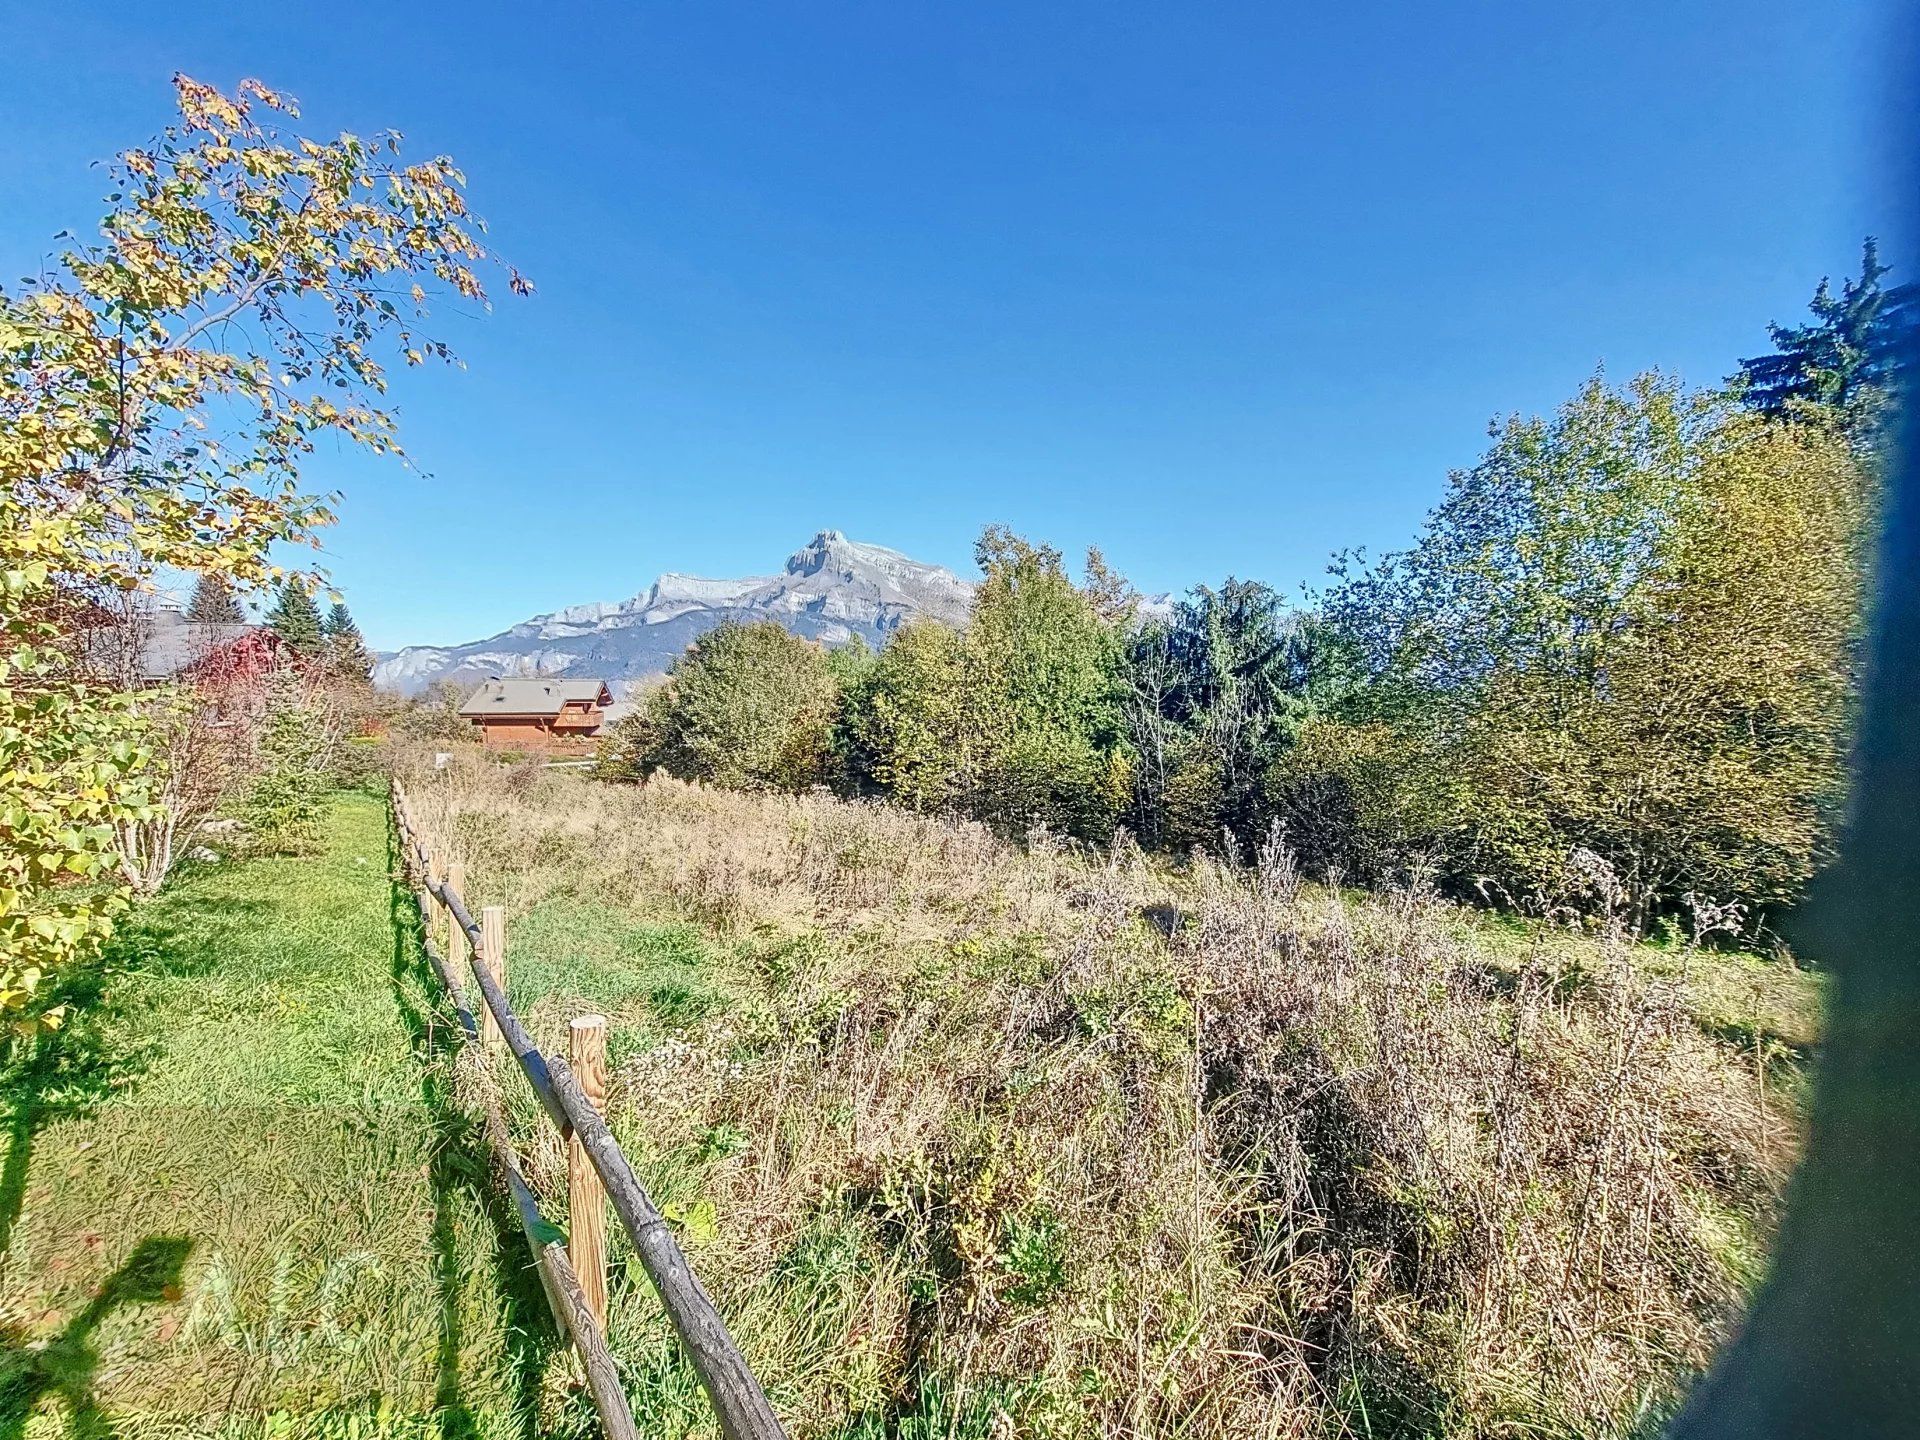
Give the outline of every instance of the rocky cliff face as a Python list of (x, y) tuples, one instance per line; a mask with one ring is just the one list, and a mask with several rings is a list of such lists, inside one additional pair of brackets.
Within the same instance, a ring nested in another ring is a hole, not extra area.
[(948, 571), (882, 547), (850, 541), (836, 531), (824, 531), (790, 557), (780, 574), (727, 581), (666, 573), (638, 595), (622, 602), (585, 604), (534, 617), (490, 638), (450, 647), (414, 646), (380, 658), (373, 671), (375, 684), (410, 695), (442, 679), (464, 684), (494, 675), (545, 675), (605, 678), (616, 686), (660, 674), (701, 634), (724, 621), (774, 620), (796, 633), (837, 646), (860, 634), (877, 647), (897, 627), (920, 616), (958, 625), (965, 619), (974, 587)]

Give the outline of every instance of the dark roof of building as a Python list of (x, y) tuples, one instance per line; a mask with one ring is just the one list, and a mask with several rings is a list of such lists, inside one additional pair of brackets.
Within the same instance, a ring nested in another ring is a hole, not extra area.
[(612, 698), (605, 680), (595, 679), (496, 679), (484, 681), (462, 705), (459, 714), (464, 717), (482, 719), (492, 716), (507, 717), (556, 717), (567, 703), (605, 704)]
[(145, 631), (139, 638), (138, 666), (142, 680), (153, 682), (171, 679), (222, 646), (259, 628), (246, 622), (197, 623), (188, 620), (179, 611), (157, 610), (139, 622)]

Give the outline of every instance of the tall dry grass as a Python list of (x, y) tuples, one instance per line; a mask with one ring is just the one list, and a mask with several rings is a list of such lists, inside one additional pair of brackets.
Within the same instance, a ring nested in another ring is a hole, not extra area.
[[(1620, 939), (1540, 930), (1490, 945), (1466, 916), (1416, 888), (1366, 898), (1301, 883), (1278, 842), (1243, 867), (1202, 860), (1176, 872), (1122, 843), (1097, 854), (867, 804), (706, 791), (662, 779), (635, 789), (463, 755), (442, 774), (412, 767), (410, 787), (426, 826), (467, 861), (474, 889), (518, 918), (582, 902), (637, 921), (691, 921), (713, 939), (709, 979), (726, 1001), (663, 1030), (637, 1011), (609, 1104), (622, 1139), (683, 1229), (693, 1260), (798, 1435), (1624, 1435), (1667, 1409), (1739, 1314), (1798, 1138), (1796, 1117), (1751, 1036), (1720, 1023), (1715, 955), (1648, 957)], [(656, 1410), (698, 1427), (699, 1408), (645, 1294), (633, 1289), (616, 1318), (616, 1344)]]

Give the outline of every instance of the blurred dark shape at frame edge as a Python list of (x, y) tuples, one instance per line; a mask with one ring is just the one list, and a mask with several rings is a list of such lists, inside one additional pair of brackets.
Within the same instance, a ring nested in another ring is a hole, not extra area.
[[(1824, 1052), (1818, 1067), (1807, 1154), (1790, 1190), (1774, 1267), (1746, 1324), (1695, 1391), (1669, 1433), (1676, 1440), (1768, 1440), (1814, 1436), (1881, 1437), (1920, 1435), (1920, 415), (1911, 392), (1903, 400), (1887, 495), (1864, 710), (1855, 755), (1852, 806), (1839, 864), (1819, 885), (1794, 938), (1798, 948), (1827, 967), (1834, 978)], [(1920, 25), (1911, 14), (1901, 37), (1904, 72), (1886, 117), (1898, 142), (1899, 194), (1907, 206), (1897, 252), (1908, 273), (1920, 273), (1915, 197), (1920, 197)]]

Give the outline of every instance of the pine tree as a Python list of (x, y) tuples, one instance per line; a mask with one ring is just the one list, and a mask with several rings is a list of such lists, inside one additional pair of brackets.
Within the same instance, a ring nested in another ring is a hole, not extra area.
[(1744, 359), (1733, 381), (1744, 382), (1743, 401), (1749, 407), (1775, 419), (1806, 403), (1828, 407), (1851, 416), (1869, 413), (1907, 378), (1905, 345), (1920, 314), (1920, 285), (1883, 286), (1889, 267), (1880, 260), (1874, 238), (1864, 240), (1860, 278), (1843, 280), (1838, 296), (1823, 277), (1809, 305), (1814, 322), (1798, 326), (1768, 325), (1776, 350), (1766, 355)]
[(323, 648), (324, 638), (322, 617), (305, 587), (290, 579), (282, 583), (274, 606), (265, 621), (295, 653), (305, 656), (317, 655)]
[(245, 622), (245, 614), (225, 578), (219, 575), (202, 573), (197, 580), (186, 614), (187, 621), (196, 624), (236, 624)]
[(343, 677), (356, 680), (366, 680), (373, 663), (373, 658), (364, 641), (363, 637), (344, 602), (336, 601), (331, 607), (322, 624), (332, 667)]

